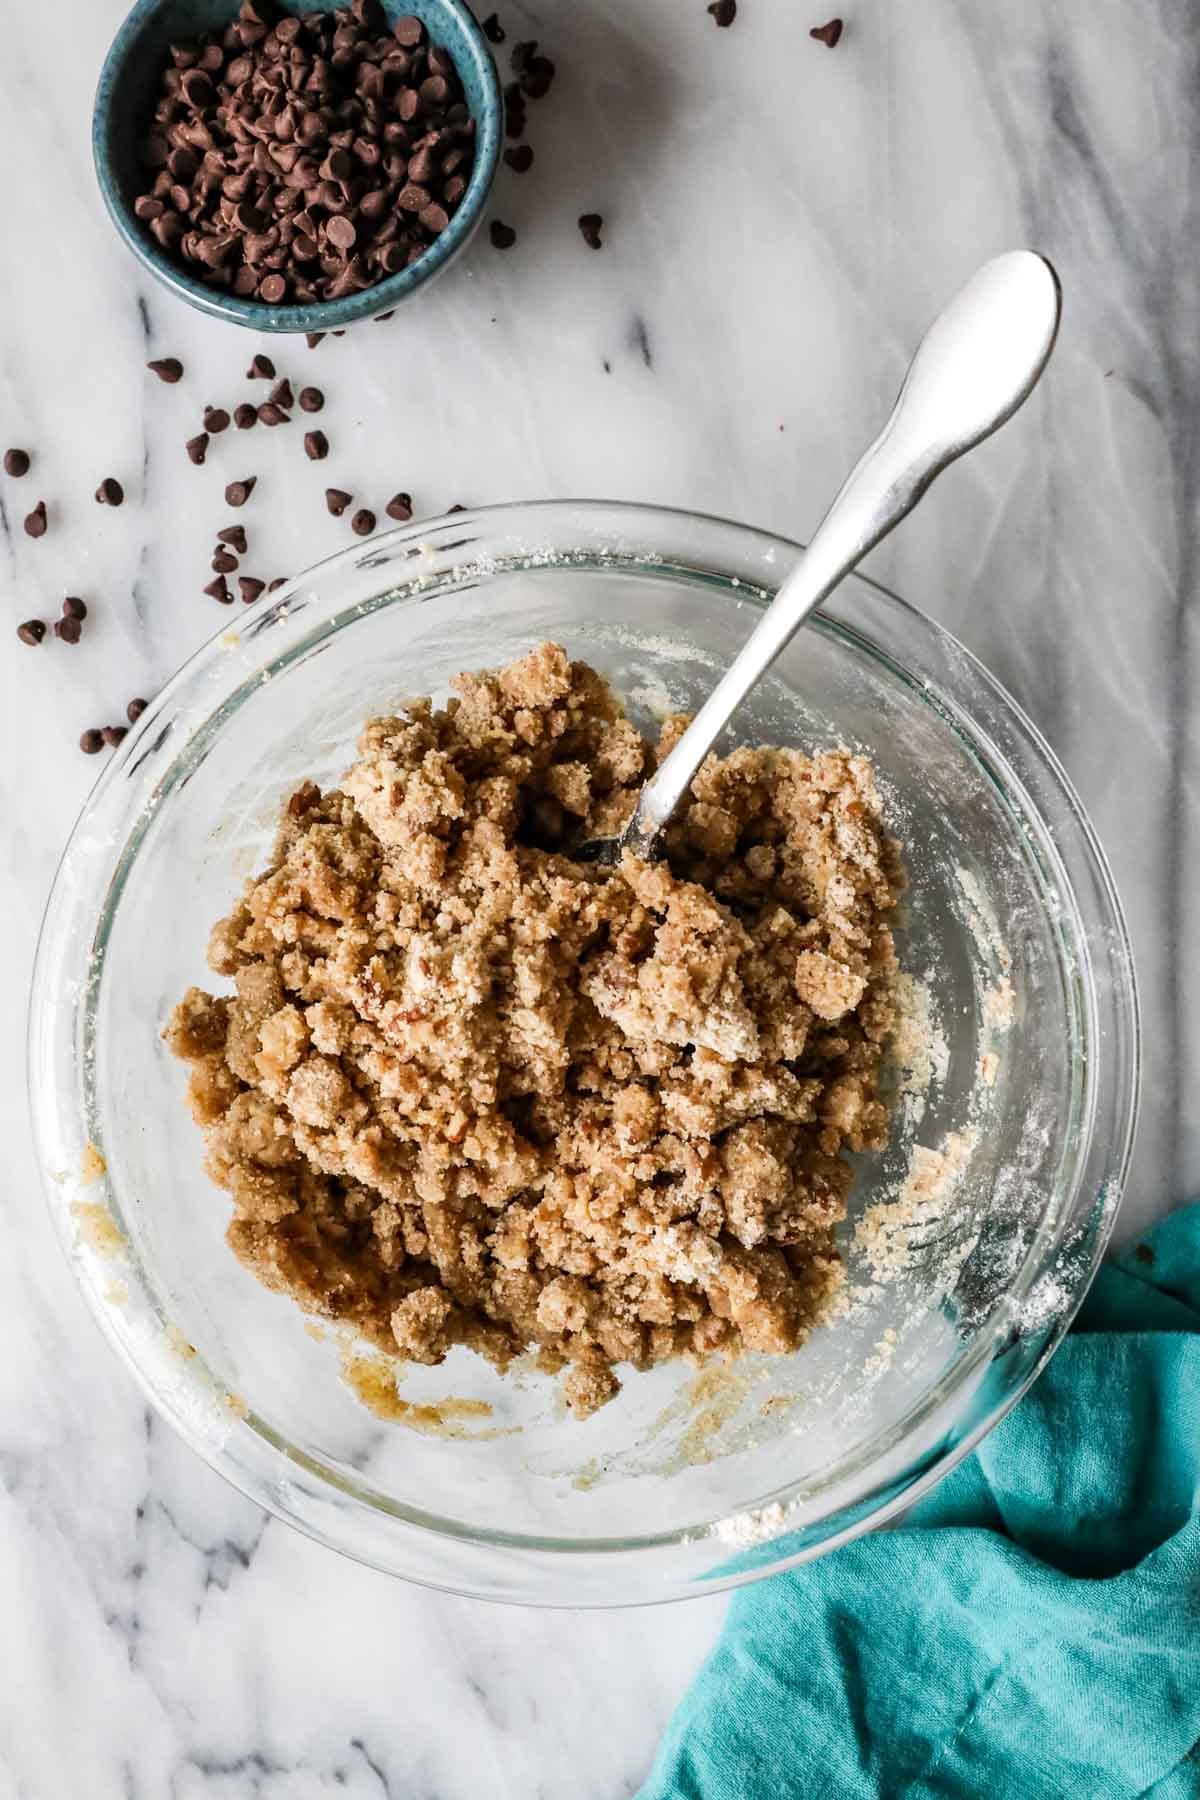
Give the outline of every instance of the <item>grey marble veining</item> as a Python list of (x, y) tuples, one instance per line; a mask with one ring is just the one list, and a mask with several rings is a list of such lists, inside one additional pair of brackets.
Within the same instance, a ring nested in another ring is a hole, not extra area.
[[(92, 182), (86, 144), (90, 91), (121, 0), (67, 0), (22, 14), (0, 64), (6, 226), (0, 261), (0, 437), (36, 453), (29, 478), (0, 482), (2, 801), (7, 844), (0, 1124), (6, 1144), (6, 1255), (0, 1259), (0, 1586), (8, 1645), (0, 1697), (1, 1800), (304, 1800), (327, 1794), (419, 1800), (633, 1793), (672, 1705), (720, 1622), (720, 1601), (608, 1617), (523, 1613), (423, 1594), (348, 1565), (262, 1517), (153, 1420), (88, 1321), (42, 1216), (22, 1097), (21, 1010), (40, 910), (61, 844), (96, 772), (75, 739), (157, 685), (227, 617), (200, 593), (226, 480), (257, 472), (247, 573), (284, 574), (350, 541), (319, 503), (328, 482), (377, 507), (400, 487), (431, 513), (452, 503), (588, 493), (703, 507), (804, 536), (849, 461), (883, 416), (920, 329), (977, 260), (1024, 242), (1052, 255), (1067, 291), (1064, 329), (1049, 379), (1019, 422), (954, 471), (873, 564), (873, 572), (957, 631), (1019, 698), (1068, 766), (1112, 859), (1135, 941), (1146, 1013), (1146, 1103), (1122, 1229), (1128, 1233), (1200, 1187), (1197, 883), (1200, 821), (1198, 554), (1200, 22), (1188, 0), (954, 0), (856, 0), (835, 53), (807, 39), (819, 11), (788, 0), (743, 0), (735, 27), (719, 33), (698, 0), (540, 0), (501, 8), (512, 35), (539, 35), (561, 71), (550, 99), (530, 109), (533, 172), (502, 175), (493, 210), (520, 233), (504, 256), (484, 242), (418, 305), (316, 350), (269, 345), (282, 370), (325, 387), (331, 458), (307, 465), (292, 428), (216, 438), (204, 470), (183, 456), (204, 404), (240, 399), (254, 338), (203, 322), (144, 281), (110, 233)], [(68, 591), (93, 607), (83, 644), (24, 650), (11, 628), (30, 613), (53, 618)], [(188, 365), (177, 389), (144, 375), (146, 357), (169, 353)], [(39, 496), (51, 505), (52, 532), (32, 544), (19, 522)], [(573, 221), (593, 208), (606, 216), (604, 251), (588, 251)], [(96, 508), (91, 492), (111, 472), (127, 487), (122, 510)]]

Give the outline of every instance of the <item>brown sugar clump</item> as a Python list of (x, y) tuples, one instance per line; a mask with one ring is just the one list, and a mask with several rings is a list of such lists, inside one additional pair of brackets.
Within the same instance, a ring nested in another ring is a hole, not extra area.
[(462, 1343), (499, 1365), (535, 1346), (582, 1417), (618, 1391), (614, 1365), (748, 1351), (791, 1352), (820, 1319), (844, 1277), (833, 1239), (853, 1176), (842, 1152), (882, 1146), (889, 1126), (878, 1075), (892, 1020), (893, 944), (887, 922), (900, 882), (869, 762), (849, 753), (744, 748), (705, 763), (668, 834), (666, 861), (605, 870), (571, 861), (571, 844), (620, 828), (647, 773), (683, 727), (670, 720), (657, 751), (644, 742), (598, 674), (549, 643), (503, 671), (460, 676), (445, 711), (424, 700), (364, 727), (355, 764), (329, 793), (305, 782), (285, 808), (274, 856), (209, 940), (210, 966), (235, 984), (231, 998), (189, 991), (166, 1028), (169, 1045), (191, 1065), (190, 1104), (207, 1137), (207, 1171), (234, 1199), (229, 1243), (266, 1285), (418, 1362), (435, 1363)]

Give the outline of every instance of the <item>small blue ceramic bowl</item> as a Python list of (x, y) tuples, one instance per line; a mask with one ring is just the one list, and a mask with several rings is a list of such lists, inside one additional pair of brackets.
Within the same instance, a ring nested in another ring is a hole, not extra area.
[[(243, 299), (199, 282), (164, 252), (135, 215), (132, 205), (146, 184), (138, 149), (151, 119), (170, 45), (196, 38), (205, 31), (226, 26), (237, 14), (237, 0), (138, 0), (114, 39), (101, 71), (93, 114), (93, 156), (102, 196), (120, 236), (151, 274), (172, 291), (206, 314), (263, 332), (294, 333), (335, 330), (390, 310), (440, 273), (467, 243), (480, 223), (500, 156), (503, 108), (499, 79), (487, 41), (463, 0), (381, 0), (389, 21), (407, 13), (420, 17), (433, 43), (445, 49), (454, 61), (476, 129), (476, 157), (469, 185), (447, 228), (415, 263), (362, 292), (340, 299), (284, 307)], [(334, 9), (339, 0), (277, 0), (281, 11), (297, 14)]]

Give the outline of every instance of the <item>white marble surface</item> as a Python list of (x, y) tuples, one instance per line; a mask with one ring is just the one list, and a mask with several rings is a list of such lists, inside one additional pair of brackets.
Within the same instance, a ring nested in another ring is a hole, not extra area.
[[(0, 1095), (6, 1151), (6, 1253), (0, 1260), (0, 1602), (7, 1646), (0, 1690), (0, 1800), (303, 1800), (326, 1794), (427, 1800), (632, 1793), (674, 1701), (719, 1624), (720, 1602), (587, 1618), (487, 1608), (389, 1584), (268, 1523), (157, 1424), (97, 1336), (49, 1235), (28, 1144), (21, 1074), (21, 1013), (38, 918), (60, 846), (97, 770), (75, 747), (80, 728), (115, 718), (227, 618), (199, 592), (226, 479), (256, 470), (251, 572), (282, 574), (348, 541), (316, 500), (327, 480), (381, 503), (402, 487), (424, 508), (542, 495), (606, 494), (713, 509), (800, 534), (886, 407), (915, 338), (938, 303), (984, 255), (1026, 242), (1050, 252), (1064, 277), (1067, 320), (1049, 381), (1016, 426), (947, 478), (873, 569), (964, 636), (1019, 697), (1067, 762), (1114, 861), (1136, 941), (1147, 1023), (1147, 1098), (1124, 1230), (1200, 1188), (1200, 1036), (1195, 1019), (1200, 751), (1196, 711), (1200, 325), (1196, 278), (1200, 49), (1191, 0), (854, 1), (842, 45), (832, 55), (806, 37), (821, 10), (798, 0), (744, 0), (734, 29), (718, 33), (700, 0), (515, 0), (502, 15), (559, 61), (559, 85), (531, 115), (535, 171), (501, 177), (494, 209), (521, 233), (507, 256), (485, 242), (419, 305), (319, 350), (272, 345), (281, 368), (324, 385), (333, 457), (319, 469), (299, 455), (298, 429), (220, 438), (200, 471), (182, 453), (204, 403), (239, 399), (253, 338), (200, 320), (144, 280), (108, 228), (93, 185), (86, 140), (91, 86), (123, 0), (60, 0), (10, 20), (0, 74), (5, 216), (0, 266), (0, 437), (35, 451), (34, 473), (0, 485), (5, 864)], [(66, 591), (93, 607), (83, 644), (23, 649), (11, 628), (30, 613), (53, 617)], [(147, 356), (181, 355), (187, 380), (170, 390), (142, 373)], [(605, 251), (587, 251), (573, 220), (593, 207), (606, 215)], [(51, 504), (52, 533), (31, 544), (19, 521), (38, 496)], [(110, 472), (128, 488), (122, 511), (97, 509), (91, 491)]]

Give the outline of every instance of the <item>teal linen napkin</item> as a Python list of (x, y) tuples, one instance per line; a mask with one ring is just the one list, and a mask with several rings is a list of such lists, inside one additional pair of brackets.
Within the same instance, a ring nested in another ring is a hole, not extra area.
[(1200, 1202), (1164, 1221), (1146, 1240), (1103, 1268), (1072, 1332), (1031, 1391), (974, 1454), (908, 1515), (903, 1528), (866, 1537), (790, 1574), (739, 1590), (719, 1645), (678, 1710), (639, 1800), (1025, 1800), (1182, 1800), (1200, 1797)]

